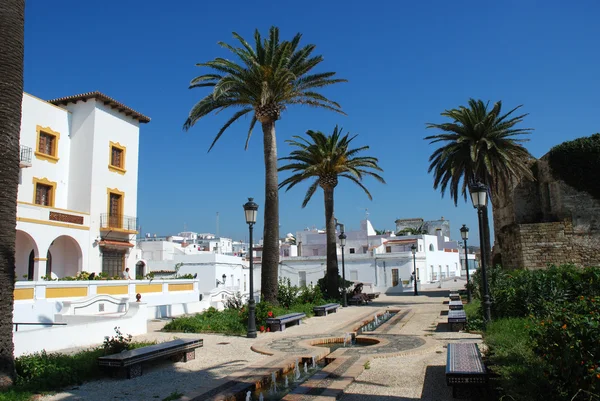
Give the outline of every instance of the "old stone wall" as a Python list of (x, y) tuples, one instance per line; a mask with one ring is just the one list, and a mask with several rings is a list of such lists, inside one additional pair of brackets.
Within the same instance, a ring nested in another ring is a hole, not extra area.
[(495, 252), (499, 253), (502, 265), (508, 269), (520, 268), (537, 269), (546, 267), (550, 264), (572, 263), (579, 266), (600, 265), (600, 202), (587, 193), (578, 191), (553, 176), (546, 157), (539, 159), (533, 170), (537, 181), (525, 181), (513, 184), (495, 197), (493, 209), (495, 232)]

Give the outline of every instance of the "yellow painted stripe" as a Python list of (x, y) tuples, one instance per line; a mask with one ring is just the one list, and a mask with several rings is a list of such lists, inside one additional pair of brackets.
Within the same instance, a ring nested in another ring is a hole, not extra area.
[(128, 294), (128, 286), (126, 285), (123, 285), (119, 286), (98, 286), (97, 289), (97, 294), (106, 294), (111, 295), (124, 294)]
[(89, 226), (83, 226), (72, 224), (50, 221), (34, 219), (22, 217), (17, 217), (17, 221), (27, 222), (37, 224), (70, 228), (82, 230), (89, 230)]
[(162, 292), (162, 284), (137, 284), (136, 287), (136, 292), (139, 293), (145, 293)]
[(14, 290), (14, 300), (26, 300), (33, 299), (34, 295), (34, 289), (32, 288), (18, 288)]
[(168, 284), (168, 290), (171, 291), (189, 291), (193, 290), (193, 285), (192, 283), (189, 283), (185, 284)]
[(46, 298), (57, 298), (78, 297), (82, 297), (87, 296), (88, 292), (88, 287), (59, 287), (57, 288), (46, 288)]

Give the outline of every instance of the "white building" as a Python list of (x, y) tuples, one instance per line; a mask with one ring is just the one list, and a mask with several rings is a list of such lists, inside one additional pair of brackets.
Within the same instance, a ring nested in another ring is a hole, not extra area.
[(132, 278), (135, 274), (135, 252), (129, 252), (134, 247), (137, 230), (137, 195), (139, 130), (140, 124), (150, 122), (149, 118), (98, 91), (46, 101), (25, 93), (23, 97), (20, 141), (21, 145), (21, 175), (18, 190), (16, 255), (16, 275), (18, 280), (38, 280), (45, 276), (59, 277), (73, 276), (82, 271), (104, 273), (110, 276), (120, 275), (126, 267), (130, 267)]
[[(371, 283), (378, 291), (401, 290), (403, 285), (410, 283), (415, 263), (417, 280), (422, 283), (431, 283), (448, 277), (461, 276), (458, 244), (442, 235), (440, 229), (437, 236), (424, 234), (407, 236), (396, 236), (392, 233), (378, 236), (368, 220), (363, 220), (360, 230), (346, 232), (347, 240), (344, 248), (345, 274), (347, 280)], [(280, 264), (280, 276), (290, 278), (293, 284), (300, 285), (314, 284), (326, 274), (326, 233), (320, 230), (306, 230), (297, 233), (298, 249), (298, 256), (282, 257)], [(341, 248), (338, 241), (338, 266), (342, 275)], [(416, 246), (416, 252), (414, 260), (411, 247)]]

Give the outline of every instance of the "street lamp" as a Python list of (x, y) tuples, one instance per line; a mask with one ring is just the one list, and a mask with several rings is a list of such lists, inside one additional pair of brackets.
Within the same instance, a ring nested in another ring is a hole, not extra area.
[(417, 246), (416, 248), (415, 244), (412, 244), (411, 249), (413, 257), (414, 271), (413, 269), (414, 288), (414, 295), (417, 296), (418, 294), (417, 285), (416, 266), (416, 252)]
[(344, 248), (346, 241), (347, 236), (345, 234), (344, 229), (344, 225), (340, 223), (340, 229), (341, 231), (339, 237), (341, 249), (342, 261), (342, 281), (343, 281), (342, 285), (343, 307), (347, 307), (346, 285), (345, 282), (345, 269), (344, 252)]
[(460, 230), (461, 236), (464, 242), (465, 254), (465, 265), (466, 269), (467, 287), (467, 298), (469, 304), (471, 301), (471, 297), (470, 280), (469, 273), (467, 245), (467, 241), (468, 237), (469, 229), (464, 223), (461, 229), (460, 227)]
[(488, 194), (488, 187), (481, 183), (476, 183), (470, 187), (470, 193), (473, 205), (478, 211), (479, 233), (480, 241), (481, 264), (483, 293), (484, 317), (486, 323), (491, 321), (491, 305), (486, 274), (486, 250), (484, 237), (483, 216), (484, 210), (486, 210)]
[(253, 226), (256, 221), (258, 206), (253, 200), (253, 198), (248, 198), (248, 202), (243, 205), (246, 221), (249, 226), (249, 291), (250, 295), (249, 300), (248, 326), (247, 331), (247, 338), (257, 338), (255, 315), (255, 303), (253, 285)]

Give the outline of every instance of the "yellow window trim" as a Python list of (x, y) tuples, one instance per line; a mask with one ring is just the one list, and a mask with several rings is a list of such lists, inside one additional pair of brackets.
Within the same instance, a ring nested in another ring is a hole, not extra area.
[(82, 226), (71, 224), (51, 221), (41, 220), (22, 217), (17, 217), (17, 221), (36, 224), (40, 224), (44, 225), (60, 227), (76, 229), (81, 230), (90, 230), (89, 226)]
[[(41, 160), (45, 160), (51, 163), (56, 163), (59, 161), (58, 154), (58, 145), (60, 137), (60, 132), (54, 131), (49, 127), (43, 127), (39, 125), (36, 125), (37, 138), (36, 143), (36, 149), (34, 153), (36, 157)], [(55, 137), (54, 144), (51, 155), (44, 153), (40, 152), (39, 146), (40, 140), (40, 136), (42, 132)]]
[(121, 191), (116, 188), (107, 188), (107, 215), (110, 215), (110, 195), (113, 194), (120, 195), (121, 197), (121, 201), (119, 207), (119, 216), (123, 216), (125, 194), (126, 193)]
[(46, 261), (49, 259), (45, 258), (34, 258), (34, 261)]
[(21, 201), (17, 201), (18, 204), (21, 204), (26, 205), (39, 207), (53, 209), (55, 210), (67, 212), (81, 214), (90, 216), (90, 213), (73, 210), (60, 208), (49, 206), (40, 205), (33, 203)]
[(46, 178), (41, 178), (33, 177), (33, 183), (34, 187), (33, 196), (33, 204), (40, 206), (47, 206), (45, 205), (39, 205), (35, 203), (36, 201), (37, 185), (39, 184), (46, 185), (52, 187), (51, 192), (50, 201), (50, 205), (46, 207), (53, 207), (55, 203), (55, 200), (57, 183), (55, 182), (50, 181)]
[[(126, 147), (117, 142), (109, 141), (109, 157), (108, 170), (124, 175), (126, 172), (125, 166), (126, 158)], [(121, 166), (112, 165), (112, 153), (113, 147), (122, 151), (121, 162)]]

